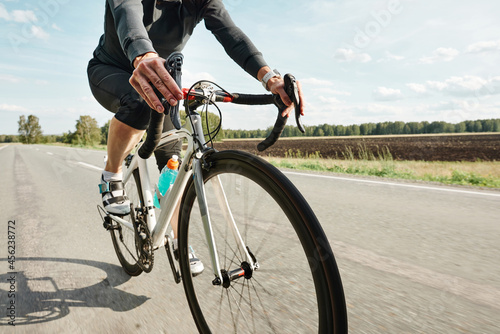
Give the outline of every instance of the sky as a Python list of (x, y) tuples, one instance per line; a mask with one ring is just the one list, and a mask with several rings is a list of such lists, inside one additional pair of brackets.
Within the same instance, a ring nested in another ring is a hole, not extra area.
[[(235, 22), (250, 38), (262, 53), (268, 64), (282, 73), (292, 73), (301, 82), (306, 100), (304, 125), (337, 124), (344, 125), (391, 121), (442, 121), (457, 123), (466, 120), (500, 118), (500, 0), (309, 0), (224, 0), (225, 4)], [(90, 115), (102, 126), (113, 116), (95, 101), (88, 86), (86, 66), (102, 32), (105, 1), (47, 0), (2, 0), (0, 4), (0, 134), (17, 134), (19, 115), (34, 115), (38, 117), (44, 134), (60, 134), (75, 130), (76, 121), (83, 115)], [(197, 80), (206, 79), (213, 80), (230, 92), (249, 93), (265, 93), (262, 85), (234, 64), (204, 25), (200, 23), (184, 51), (183, 86), (188, 87)], [(263, 129), (273, 124), (277, 112), (270, 106), (257, 107), (222, 105), (223, 127), (227, 129)]]

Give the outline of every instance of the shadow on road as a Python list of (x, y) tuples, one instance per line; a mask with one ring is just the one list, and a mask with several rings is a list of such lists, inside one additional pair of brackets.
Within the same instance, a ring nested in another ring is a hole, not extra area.
[[(124, 273), (120, 266), (102, 262), (88, 260), (60, 258), (26, 257), (16, 259), (17, 268), (30, 268), (28, 275), (26, 271), (11, 273), (0, 274), (0, 309), (5, 310), (9, 308), (13, 300), (15, 307), (15, 325), (28, 325), (56, 320), (68, 315), (71, 307), (108, 308), (117, 312), (125, 312), (140, 306), (147, 301), (148, 297), (135, 295), (121, 290), (116, 287), (130, 280), (130, 276)], [(10, 319), (4, 310), (0, 314), (0, 326), (7, 325)], [(95, 275), (85, 276), (86, 271), (95, 274), (96, 268), (103, 271), (102, 278), (95, 279)], [(81, 281), (85, 282), (96, 283), (85, 287), (79, 287)], [(0, 263), (6, 263), (7, 259), (3, 258)], [(48, 263), (48, 266), (41, 266), (42, 262)], [(82, 266), (91, 267), (86, 269)]]

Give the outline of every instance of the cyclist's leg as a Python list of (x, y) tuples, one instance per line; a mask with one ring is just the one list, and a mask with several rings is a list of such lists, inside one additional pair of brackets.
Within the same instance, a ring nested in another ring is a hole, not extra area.
[[(167, 143), (158, 147), (154, 152), (157, 164), (159, 171), (161, 171), (168, 161), (173, 155), (181, 156), (182, 141), (178, 141), (174, 142)], [(171, 224), (174, 234), (174, 239), (178, 238), (177, 237), (177, 226), (179, 207), (178, 205), (174, 212), (173, 216), (171, 220)], [(169, 116), (164, 118), (163, 132), (167, 132), (175, 128)]]
[(111, 122), (108, 137), (108, 159), (101, 180), (101, 192), (103, 196), (103, 203), (108, 211), (117, 214), (128, 214), (130, 203), (126, 197), (121, 182), (122, 178), (121, 167), (123, 160), (130, 152), (141, 138), (149, 122), (151, 110), (128, 81), (131, 73), (118, 67), (101, 63), (98, 59), (93, 59), (89, 62), (88, 75), (90, 87), (94, 96), (101, 105), (115, 114)]
[(105, 108), (115, 114), (115, 117), (112, 119), (108, 135), (108, 161), (106, 170), (117, 173), (120, 170), (123, 159), (133, 148), (141, 138), (149, 123), (151, 110), (145, 102), (130, 84), (128, 80), (131, 76), (131, 72), (112, 65), (104, 64), (93, 58), (89, 63), (88, 70), (88, 75), (90, 87), (93, 94), (97, 101)]
[(115, 117), (111, 119), (108, 135), (107, 149), (108, 159), (104, 170), (114, 173), (122, 173), (122, 162), (142, 138), (145, 131), (136, 129), (120, 121)]
[[(176, 142), (172, 142), (159, 146), (154, 152), (158, 168), (160, 172), (171, 157), (174, 155), (180, 156), (182, 146), (182, 142), (178, 141)], [(170, 117), (164, 117), (163, 132), (167, 132), (171, 130), (176, 129), (175, 128), (171, 121)]]

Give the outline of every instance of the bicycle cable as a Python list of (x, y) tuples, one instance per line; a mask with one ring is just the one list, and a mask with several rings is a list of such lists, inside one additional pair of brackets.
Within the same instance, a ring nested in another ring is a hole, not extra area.
[[(222, 113), (220, 109), (214, 101), (212, 101), (213, 97), (217, 94), (215, 90), (211, 90), (211, 94), (208, 96), (204, 96), (203, 103), (204, 107), (201, 113), (205, 112), (205, 119), (207, 130), (207, 134), (203, 135), (209, 137), (207, 142), (213, 149), (213, 142), (216, 137), (220, 131), (222, 127)], [(187, 93), (185, 105), (187, 109), (186, 111), (188, 116), (193, 110), (194, 113), (197, 106), (191, 110), (191, 105), (188, 103), (189, 99), (189, 95), (194, 97), (197, 95), (190, 93), (198, 86), (202, 87), (202, 84), (209, 84), (218, 88), (219, 90), (232, 97), (232, 94), (231, 94), (219, 85), (214, 82), (205, 80), (201, 80), (194, 83), (189, 89)], [(219, 121), (215, 129), (211, 131), (210, 128), (208, 114), (209, 113), (208, 109), (210, 105), (213, 105), (217, 110), (219, 114)], [(194, 132), (194, 137), (197, 138), (197, 136), (195, 128), (191, 118), (189, 118)]]

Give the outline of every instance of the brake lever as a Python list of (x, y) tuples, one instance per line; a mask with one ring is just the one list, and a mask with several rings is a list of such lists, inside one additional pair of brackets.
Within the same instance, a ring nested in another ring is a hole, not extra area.
[(297, 81), (294, 76), (290, 74), (286, 74), (284, 77), (285, 90), (288, 96), (291, 98), (292, 102), (295, 106), (295, 117), (297, 126), (299, 130), (303, 133), (305, 133), (305, 129), (303, 126), (301, 119), (301, 110), (302, 102), (299, 95)]
[[(277, 119), (269, 136), (256, 146), (259, 151), (263, 151), (274, 144), (278, 140), (286, 125), (288, 117), (283, 117), (282, 114), (287, 108), (287, 107), (278, 94), (274, 94), (274, 102), (278, 109), (278, 114)], [(294, 76), (290, 74), (285, 74), (284, 79), (285, 91), (291, 99), (295, 106), (295, 117), (298, 129), (303, 133), (306, 133), (300, 118), (301, 114), (300, 110), (302, 101), (301, 101), (298, 93), (298, 89), (297, 82)]]
[[(176, 83), (178, 87), (182, 87), (181, 82), (182, 69), (183, 61), (183, 53), (175, 52), (170, 55), (167, 59), (165, 63), (165, 67)], [(170, 116), (172, 123), (177, 130), (181, 129), (181, 123), (179, 109), (179, 102), (175, 106), (171, 106), (166, 99), (162, 98), (162, 103), (165, 109)]]

